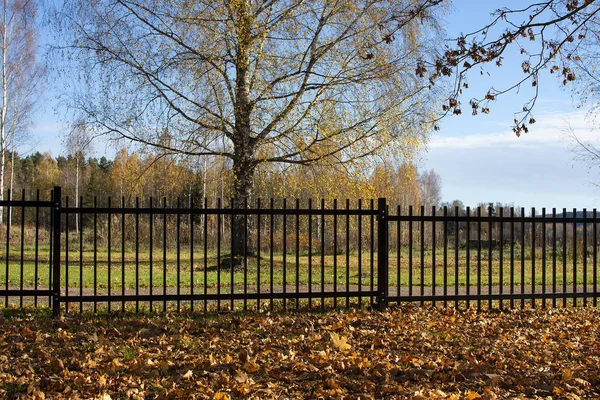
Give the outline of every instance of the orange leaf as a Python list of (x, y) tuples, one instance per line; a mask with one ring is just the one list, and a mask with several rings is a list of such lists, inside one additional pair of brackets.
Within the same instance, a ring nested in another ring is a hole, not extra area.
[(45, 400), (45, 393), (36, 390), (33, 394), (34, 400)]
[(339, 388), (339, 386), (333, 377), (330, 377), (330, 378), (326, 380), (325, 385), (327, 388), (331, 389), (335, 389)]
[(565, 381), (570, 380), (573, 376), (573, 372), (570, 370), (566, 368), (564, 369), (563, 370), (562, 377), (563, 381)]
[(249, 361), (244, 364), (244, 370), (249, 373), (256, 373), (260, 368), (258, 364), (252, 361)]
[(559, 396), (563, 394), (564, 392), (564, 390), (563, 389), (558, 387), (554, 387), (553, 392), (555, 395)]
[(466, 395), (466, 400), (474, 400), (482, 397), (476, 392), (469, 390)]
[(343, 324), (340, 322), (336, 322), (331, 326), (331, 330), (333, 331), (337, 331), (342, 329), (343, 328)]

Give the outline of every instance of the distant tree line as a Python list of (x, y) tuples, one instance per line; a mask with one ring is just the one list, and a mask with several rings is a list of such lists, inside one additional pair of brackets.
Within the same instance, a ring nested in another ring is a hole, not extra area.
[[(213, 206), (217, 198), (222, 198), (222, 205), (229, 206), (229, 200), (232, 195), (232, 165), (215, 157), (208, 157), (200, 162), (173, 155), (133, 152), (122, 148), (112, 160), (106, 157), (82, 157), (80, 152), (54, 157), (47, 153), (38, 152), (24, 156), (8, 152), (8, 167), (15, 170), (12, 179), (7, 179), (4, 190), (12, 189), (11, 198), (19, 199), (24, 188), (27, 199), (35, 197), (38, 188), (42, 199), (48, 199), (53, 186), (62, 186), (63, 197), (69, 197), (69, 206), (75, 206), (80, 203), (75, 200), (78, 195), (86, 206), (94, 205), (94, 197), (98, 205), (105, 205), (109, 196), (113, 206), (119, 206), (123, 200), (129, 206), (134, 205), (137, 197), (141, 205), (146, 205), (151, 196), (157, 205), (166, 199), (167, 203), (174, 206), (178, 200), (182, 207), (202, 205), (205, 197)], [(374, 199), (386, 196), (389, 204), (439, 206), (441, 199), (441, 178), (432, 170), (420, 172), (413, 162), (407, 162), (397, 165), (383, 162), (372, 170), (350, 170), (333, 166), (322, 166), (312, 167), (294, 166), (283, 169), (263, 168), (257, 172), (249, 203), (255, 202), (259, 197), (265, 206), (271, 198), (276, 199), (278, 207), (282, 198), (286, 198), (290, 207), (296, 198), (305, 206), (309, 198), (315, 199), (314, 206), (318, 205), (318, 200), (325, 199), (329, 208), (334, 198), (339, 200), (340, 208), (346, 199), (351, 199), (354, 208), (358, 199)]]

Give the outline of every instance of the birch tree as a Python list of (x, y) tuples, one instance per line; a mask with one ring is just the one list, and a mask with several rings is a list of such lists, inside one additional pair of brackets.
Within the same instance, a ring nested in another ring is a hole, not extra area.
[[(217, 156), (229, 159), (232, 163), (234, 207), (242, 207), (251, 195), (253, 176), (259, 166), (268, 163), (311, 165), (321, 162), (347, 163), (386, 151), (406, 154), (422, 145), (434, 115), (436, 90), (429, 90), (430, 84), (416, 79), (413, 73), (419, 59), (433, 59), (439, 38), (435, 16), (440, 0), (314, 0), (149, 0), (97, 0), (89, 2), (66, 0), (54, 18), (64, 43), (57, 47), (72, 58), (88, 90), (73, 98), (71, 105), (84, 113), (100, 132), (165, 151), (192, 156)], [(243, 229), (234, 229), (234, 253), (243, 243)]]
[(441, 201), (441, 193), (442, 183), (441, 178), (433, 169), (424, 171), (419, 175), (418, 179), (420, 187), (421, 199), (421, 204), (426, 206), (430, 208), (432, 206), (438, 206)]
[[(43, 70), (36, 59), (39, 33), (35, 23), (37, 11), (37, 4), (32, 0), (2, 0), (0, 11), (0, 88), (1, 92), (0, 99), (0, 200), (4, 200), (4, 191), (6, 176), (6, 154), (10, 143), (14, 143), (18, 134), (25, 132), (31, 120), (31, 116), (38, 98), (39, 83), (43, 76)], [(0, 224), (3, 223), (3, 216), (0, 208)]]
[[(92, 137), (83, 120), (79, 119), (73, 123), (65, 139), (65, 145), (66, 149), (73, 157), (75, 165), (75, 176), (74, 180), (75, 192), (75, 207), (79, 207), (80, 203), (80, 189), (82, 170), (85, 163), (86, 156), (92, 149)], [(77, 233), (79, 230), (79, 222), (77, 217), (75, 220), (75, 229)]]

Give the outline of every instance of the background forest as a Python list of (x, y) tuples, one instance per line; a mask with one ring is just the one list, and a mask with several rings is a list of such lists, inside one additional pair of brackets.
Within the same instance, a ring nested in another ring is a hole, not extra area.
[[(92, 205), (96, 196), (98, 204), (104, 204), (109, 196), (116, 205), (124, 196), (126, 204), (133, 204), (137, 196), (142, 204), (151, 197), (173, 204), (179, 198), (182, 205), (198, 204), (205, 198), (212, 202), (221, 197), (226, 205), (231, 195), (231, 166), (217, 158), (207, 157), (198, 165), (187, 159), (175, 156), (134, 152), (121, 149), (112, 160), (105, 157), (85, 157), (82, 152), (54, 157), (48, 153), (34, 153), (23, 157), (9, 152), (7, 156), (9, 177), (6, 181), (5, 190), (12, 189), (12, 199), (19, 199), (24, 188), (27, 199), (35, 195), (38, 188), (42, 199), (49, 198), (53, 186), (63, 187), (63, 195), (69, 197), (72, 206), (75, 198), (81, 198), (86, 205)], [(441, 180), (434, 170), (420, 171), (414, 163), (408, 162), (398, 165), (382, 162), (368, 173), (351, 172), (346, 168), (293, 166), (284, 169), (262, 168), (257, 172), (250, 202), (257, 199), (283, 198), (304, 200), (311, 199), (367, 199), (387, 197), (389, 204), (439, 206), (441, 197)]]

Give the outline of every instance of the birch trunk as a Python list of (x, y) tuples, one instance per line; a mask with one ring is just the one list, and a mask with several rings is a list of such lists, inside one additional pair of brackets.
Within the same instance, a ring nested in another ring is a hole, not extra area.
[[(7, 92), (8, 81), (7, 78), (7, 35), (7, 1), (3, 0), (3, 11), (2, 42), (2, 72), (1, 76), (2, 94), (2, 103), (0, 119), (0, 150), (1, 154), (0, 159), (0, 200), (4, 200), (5, 169), (6, 155), (6, 128), (7, 104), (8, 99)], [(3, 224), (3, 211), (1, 206), (0, 209), (0, 224)]]

